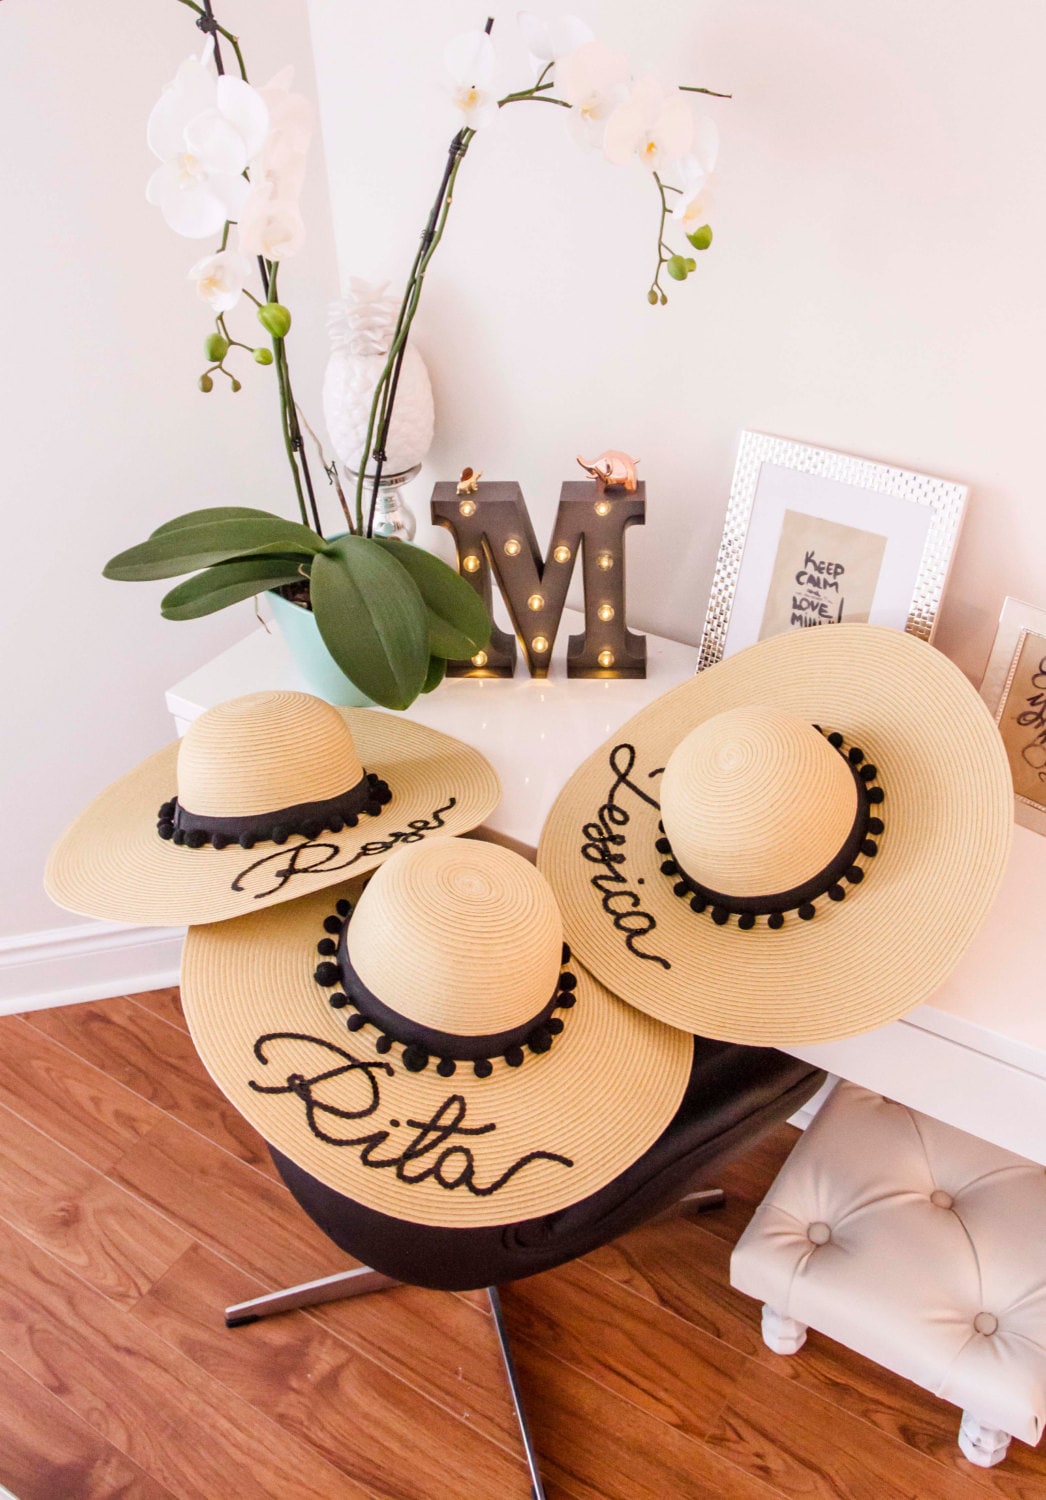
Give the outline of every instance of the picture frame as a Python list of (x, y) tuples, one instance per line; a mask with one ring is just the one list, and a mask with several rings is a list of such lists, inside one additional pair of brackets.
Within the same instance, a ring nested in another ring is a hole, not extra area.
[(1002, 735), (1014, 781), (1014, 813), (1016, 822), (1041, 834), (1046, 834), (1046, 611), (1009, 596), (1004, 601), (993, 645), (979, 691), (994, 717)]
[(741, 434), (725, 523), (699, 650), (698, 671), (758, 640), (782, 630), (843, 619), (885, 624), (931, 640), (967, 497), (966, 485), (745, 429)]

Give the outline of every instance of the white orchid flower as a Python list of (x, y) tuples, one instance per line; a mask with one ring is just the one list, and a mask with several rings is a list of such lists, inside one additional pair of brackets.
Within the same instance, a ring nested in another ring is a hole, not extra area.
[(491, 123), (498, 116), (498, 102), (494, 83), (497, 66), (496, 52), (490, 37), (484, 31), (469, 31), (458, 36), (449, 43), (444, 52), (445, 66), (450, 76), (452, 103), (462, 113), (466, 127), (476, 130)]
[(200, 259), (190, 270), (189, 277), (194, 281), (198, 295), (217, 313), (223, 313), (233, 309), (239, 300), (246, 282), (253, 272), (253, 263), (241, 253), (227, 249)]
[(160, 208), (169, 227), (189, 238), (202, 238), (220, 231), (226, 221), (236, 219), (248, 186), (241, 173), (261, 148), (269, 127), (268, 109), (256, 90), (240, 79), (218, 75), (213, 64), (213, 52), (209, 44), (202, 58), (190, 57), (183, 62), (172, 82), (166, 86), (148, 121), (147, 142), (162, 164), (148, 181), (146, 199)]
[(261, 150), (251, 164), (251, 187), (241, 207), (238, 221), (241, 251), (250, 255), (262, 255), (269, 259), (283, 259), (299, 250), (304, 243), (305, 231), (299, 207), (299, 199), (304, 180), (307, 153), (314, 129), (314, 110), (305, 96), (291, 92), (293, 69), (289, 67), (280, 71), (259, 92), (269, 112), (270, 127)]
[(668, 174), (677, 180), (681, 188), (681, 194), (673, 211), (672, 217), (682, 224), (684, 230), (688, 235), (709, 222), (712, 197), (709, 185), (718, 155), (719, 133), (715, 122), (706, 116), (696, 122), (691, 152), (668, 170)]
[(607, 122), (603, 146), (605, 155), (611, 162), (622, 165), (637, 161), (651, 172), (659, 172), (669, 160), (677, 160), (690, 152), (694, 134), (694, 120), (688, 103), (678, 91), (668, 91), (652, 76), (648, 75), (634, 84), (628, 98), (612, 112)]
[(564, 15), (546, 20), (529, 11), (520, 11), (518, 15), (518, 24), (530, 57), (530, 62), (535, 74), (539, 75), (551, 64), (559, 61), (593, 40), (593, 33), (584, 21), (573, 15)]
[(571, 128), (580, 143), (597, 147), (601, 145), (607, 119), (628, 97), (629, 62), (625, 54), (612, 51), (597, 41), (590, 41), (560, 60), (556, 68), (557, 93), (572, 106), (569, 118)]

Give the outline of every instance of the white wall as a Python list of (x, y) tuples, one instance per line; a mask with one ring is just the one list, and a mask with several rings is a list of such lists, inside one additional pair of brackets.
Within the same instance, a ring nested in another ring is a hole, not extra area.
[[(1039, 0), (874, 0), (678, 0), (640, 7), (627, 0), (569, 0), (607, 43), (651, 64), (664, 78), (733, 92), (733, 101), (707, 101), (723, 133), (714, 247), (665, 309), (646, 305), (656, 231), (653, 184), (578, 151), (566, 137), (563, 112), (524, 103), (504, 112), (494, 135), (478, 137), (462, 169), (449, 228), (436, 256), (416, 329), (436, 380), (438, 441), (415, 495), (427, 515), (428, 479), (453, 477), (465, 462), (523, 483), (543, 543), (575, 453), (614, 445), (639, 454), (648, 484), (648, 527), (629, 533), (632, 623), (696, 641), (700, 633), (728, 491), (737, 431), (742, 425), (963, 481), (971, 486), (970, 508), (942, 614), (937, 643), (978, 680), (1004, 594), (1046, 605), (1043, 396), (1046, 113), (1039, 78), (1046, 49), (1046, 9)], [(453, 121), (439, 90), (443, 41), (486, 16), (474, 1), (310, 0), (341, 272), (403, 278), (437, 182)], [(525, 79), (512, 2), (490, 4), (512, 87)]]
[[(162, 698), (165, 687), (253, 626), (249, 604), (201, 623), (161, 621), (157, 603), (168, 584), (113, 584), (100, 577), (105, 560), (181, 510), (210, 503), (255, 504), (298, 515), (277, 430), (278, 408), (272, 371), (250, 365), (240, 395), (196, 390), (209, 314), (186, 278), (188, 269), (209, 245), (176, 237), (143, 198), (153, 160), (145, 144), (145, 121), (162, 86), (202, 40), (189, 10), (177, 3), (6, 0), (0, 12), (0, 487), (3, 498), (3, 734), (0, 752), (5, 859), (0, 934), (25, 934), (80, 922), (52, 907), (40, 884), (47, 848), (72, 816), (103, 786), (174, 735)], [(325, 303), (336, 290), (324, 165), (317, 150), (305, 204), (311, 242), (281, 278), (281, 292), (296, 317), (289, 348), (301, 400), (316, 414), (325, 349)], [(218, 8), (219, 20), (241, 34), (253, 81), (261, 83), (290, 59), (303, 92), (315, 94), (304, 0), (230, 0)]]

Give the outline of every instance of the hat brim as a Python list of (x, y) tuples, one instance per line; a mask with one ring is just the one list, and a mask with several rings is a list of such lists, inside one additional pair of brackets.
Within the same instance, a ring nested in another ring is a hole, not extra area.
[(625, 1006), (575, 964), (576, 998), (551, 1049), (512, 1068), (497, 1058), (491, 1076), (478, 1079), (466, 1062), (448, 1080), (431, 1068), (413, 1074), (402, 1066), (400, 1045), (379, 1055), (375, 1027), (347, 1031), (344, 1010), (332, 1009), (329, 990), (316, 983), (317, 943), (339, 896), (358, 899), (360, 881), (334, 892), (316, 893), (264, 913), (189, 930), (183, 953), (182, 996), (190, 1031), (205, 1066), (222, 1092), (275, 1148), (326, 1185), (373, 1210), (410, 1222), (447, 1227), (477, 1227), (519, 1222), (567, 1207), (605, 1186), (652, 1145), (675, 1114), (686, 1088), (692, 1060), (692, 1038)]
[[(822, 1042), (861, 1032), (896, 1019), (932, 994), (946, 978), (986, 915), (1004, 872), (1012, 831), (1012, 785), (1004, 750), (990, 713), (960, 671), (934, 648), (906, 634), (870, 625), (843, 624), (779, 635), (743, 651), (676, 688), (629, 721), (576, 771), (559, 796), (543, 829), (537, 861), (559, 898), (568, 941), (582, 962), (612, 991), (667, 1023), (713, 1038), (757, 1045)], [(843, 735), (878, 766), (885, 829), (866, 879), (837, 904), (824, 902), (812, 922), (791, 918), (776, 932), (760, 920), (752, 930), (717, 924), (676, 896), (657, 849), (660, 775), (674, 747), (690, 730), (722, 711), (757, 704), (787, 711)]]
[(281, 846), (266, 841), (247, 851), (234, 844), (219, 851), (209, 846), (195, 849), (160, 838), (156, 829), (158, 807), (176, 794), (177, 741), (153, 755), (98, 796), (70, 826), (50, 854), (44, 886), (56, 904), (82, 914), (142, 925), (179, 926), (225, 920), (284, 901), (376, 868), (398, 848), (434, 833), (453, 835), (474, 830), (497, 805), (502, 791), (495, 771), (478, 751), (425, 725), (371, 709), (342, 708), (362, 765), (387, 781), (393, 797), (377, 816), (361, 817), (358, 827), (308, 840), (297, 836)]

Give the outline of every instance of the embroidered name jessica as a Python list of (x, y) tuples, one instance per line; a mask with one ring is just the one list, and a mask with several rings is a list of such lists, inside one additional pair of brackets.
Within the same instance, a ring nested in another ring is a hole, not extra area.
[(237, 892), (248, 890), (253, 878), (276, 882), (251, 892), (256, 900), (268, 896), (282, 888), (292, 877), (352, 868), (359, 860), (383, 853), (399, 844), (408, 844), (420, 841), (427, 834), (445, 826), (443, 816), (456, 805), (456, 797), (450, 797), (447, 803), (435, 810), (429, 819), (421, 818), (409, 821), (405, 830), (394, 831), (385, 839), (366, 842), (348, 859), (338, 864), (331, 863), (341, 852), (341, 845), (331, 842), (309, 841), (285, 849), (281, 848), (249, 865), (234, 878), (230, 887)]
[(627, 857), (624, 852), (614, 852), (627, 841), (625, 835), (617, 830), (626, 827), (630, 821), (630, 814), (617, 800), (619, 792), (623, 787), (655, 810), (659, 810), (659, 802), (630, 780), (636, 757), (635, 747), (621, 742), (610, 751), (609, 764), (615, 778), (597, 815), (597, 820), (583, 825), (582, 831), (585, 841), (580, 851), (586, 860), (602, 867), (602, 872), (592, 877), (591, 883), (600, 892), (603, 909), (611, 918), (615, 929), (624, 934), (626, 947), (638, 958), (658, 963), (667, 970), (672, 966), (666, 958), (638, 947), (639, 940), (654, 930), (657, 924), (653, 915), (643, 909), (639, 895), (628, 886), (628, 881), (622, 869)]
[[(381, 1106), (378, 1075), (394, 1076), (395, 1068), (387, 1062), (362, 1062), (332, 1042), (303, 1034), (278, 1032), (259, 1036), (253, 1048), (260, 1063), (269, 1066), (266, 1045), (283, 1041), (305, 1042), (340, 1060), (312, 1074), (288, 1073), (283, 1084), (267, 1085), (250, 1079), (249, 1086), (258, 1093), (295, 1095), (304, 1105), (306, 1121), (313, 1134), (330, 1145), (360, 1148), (360, 1164), (373, 1169), (389, 1168), (404, 1184), (413, 1185), (432, 1179), (439, 1187), (449, 1190), (461, 1187), (476, 1196), (487, 1197), (501, 1190), (516, 1174), (535, 1161), (544, 1160), (572, 1168), (574, 1161), (560, 1154), (541, 1150), (531, 1151), (508, 1166), (495, 1180), (483, 1186), (476, 1181), (477, 1166), (471, 1146), (450, 1143), (454, 1138), (488, 1136), (498, 1128), (494, 1122), (473, 1126), (466, 1125), (467, 1104), (462, 1094), (449, 1094), (427, 1120), (388, 1120), (387, 1126), (360, 1135), (332, 1133), (333, 1122), (369, 1119)], [(318, 1086), (351, 1077), (366, 1083), (362, 1107), (354, 1110), (316, 1097)], [(405, 1127), (415, 1135), (394, 1155), (377, 1155), (395, 1132)], [(419, 1170), (415, 1164), (429, 1158)]]

